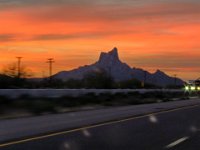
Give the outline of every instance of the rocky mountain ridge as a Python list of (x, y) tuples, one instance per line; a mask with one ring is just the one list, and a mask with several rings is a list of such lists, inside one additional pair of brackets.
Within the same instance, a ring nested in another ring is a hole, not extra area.
[(89, 65), (84, 66), (70, 71), (62, 71), (54, 75), (54, 78), (59, 79), (66, 81), (70, 79), (83, 79), (86, 74), (103, 70), (109, 75), (113, 78), (114, 81), (124, 81), (132, 79), (137, 79), (141, 81), (145, 81), (147, 83), (154, 84), (160, 86), (175, 85), (173, 84), (179, 85), (183, 85), (184, 82), (180, 79), (168, 76), (168, 75), (163, 72), (159, 70), (158, 70), (154, 73), (149, 73), (148, 71), (138, 68), (132, 68), (128, 65), (125, 63), (121, 62), (121, 61), (118, 54), (118, 50), (119, 49), (115, 48), (110, 51), (106, 53), (104, 52), (101, 53), (99, 59), (96, 63)]

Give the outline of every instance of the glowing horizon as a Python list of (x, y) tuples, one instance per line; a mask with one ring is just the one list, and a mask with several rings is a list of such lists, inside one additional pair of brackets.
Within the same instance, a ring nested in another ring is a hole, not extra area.
[(196, 0), (154, 0), (147, 2), (145, 0), (135, 1), (126, 0), (122, 1), (116, 0), (38, 0), (12, 0), (0, 1), (0, 49), (1, 53), (0, 68), (8, 64), (16, 61), (16, 56), (23, 56), (22, 63), (34, 72), (35, 77), (48, 76), (48, 65), (46, 62), (47, 58), (53, 57), (56, 62), (54, 65), (54, 73), (64, 70), (70, 70), (80, 66), (92, 64), (98, 60), (99, 54), (103, 51), (107, 52), (114, 47), (118, 48), (120, 57), (122, 61), (127, 63), (130, 67), (142, 68), (152, 72), (158, 69), (163, 71), (172, 76), (176, 74), (181, 78), (185, 80), (198, 78), (200, 75), (200, 42), (200, 2)]

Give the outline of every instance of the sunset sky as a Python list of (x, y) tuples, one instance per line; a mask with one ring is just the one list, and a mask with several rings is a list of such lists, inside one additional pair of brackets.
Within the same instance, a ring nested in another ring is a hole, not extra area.
[(23, 57), (22, 62), (27, 68), (31, 69), (36, 77), (48, 76), (48, 65), (46, 62), (47, 58), (51, 57), (55, 58), (54, 73), (63, 70), (69, 70), (84, 65), (93, 63), (98, 60), (99, 55), (101, 51), (110, 51), (114, 46), (118, 48), (121, 60), (133, 67), (142, 68), (154, 73), (157, 68), (164, 71), (169, 75), (176, 75), (184, 80), (200, 78), (200, 0), (0, 0), (0, 52), (1, 56), (0, 63), (1, 70), (5, 65), (17, 61), (16, 56)]

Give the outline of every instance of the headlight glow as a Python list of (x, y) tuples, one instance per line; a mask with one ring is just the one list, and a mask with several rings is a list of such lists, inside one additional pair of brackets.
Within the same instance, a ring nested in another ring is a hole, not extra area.
[(193, 91), (196, 90), (195, 86), (191, 86), (191, 90)]
[(188, 91), (189, 91), (189, 86), (185, 86), (185, 90)]

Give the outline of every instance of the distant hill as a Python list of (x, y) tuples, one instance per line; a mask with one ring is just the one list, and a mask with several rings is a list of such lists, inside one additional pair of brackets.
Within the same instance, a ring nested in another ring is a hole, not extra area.
[(9, 80), (13, 78), (6, 75), (0, 74), (0, 80)]
[(144, 82), (160, 86), (174, 85), (176, 79), (176, 85), (183, 85), (184, 81), (180, 79), (168, 76), (168, 75), (163, 72), (159, 70), (152, 74), (145, 70), (138, 68), (132, 68), (128, 65), (125, 63), (121, 62), (120, 58), (119, 57), (117, 48), (114, 48), (114, 49), (108, 52), (109, 53), (102, 52), (100, 55), (99, 59), (96, 63), (89, 65), (83, 66), (73, 70), (69, 71), (62, 71), (54, 75), (53, 77), (57, 79), (62, 79), (60, 80), (66, 81), (70, 79), (83, 79), (85, 75), (89, 73), (96, 72), (103, 70), (109, 75), (113, 78), (114, 81), (124, 81), (132, 79), (137, 79), (141, 81), (146, 81)]
[(13, 80), (14, 79), (6, 75), (0, 74), (0, 88), (7, 88), (12, 84)]

